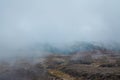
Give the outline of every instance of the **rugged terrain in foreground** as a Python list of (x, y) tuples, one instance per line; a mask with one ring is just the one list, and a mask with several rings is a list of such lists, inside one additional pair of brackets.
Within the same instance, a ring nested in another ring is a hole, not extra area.
[(82, 52), (75, 52), (67, 55), (61, 54), (52, 54), (45, 57), (44, 58), (42, 61), (38, 61), (42, 59), (38, 59), (37, 62), (31, 62), (30, 60), (24, 59), (18, 60), (15, 62), (11, 64), (12, 63), (2, 62), (0, 64), (0, 80), (120, 80), (120, 56), (119, 52), (110, 51), (110, 50), (99, 49), (99, 50), (86, 51)]
[(76, 61), (70, 60), (70, 56), (52, 55), (48, 55), (50, 56), (46, 57), (45, 61), (41, 63), (41, 62), (36, 63), (32, 64), (28, 61), (20, 61), (14, 64), (15, 65), (11, 65), (7, 63), (4, 63), (6, 62), (0, 64), (0, 80), (120, 80), (120, 59), (116, 58), (113, 59), (115, 60), (111, 60), (111, 62), (106, 61), (106, 59), (102, 61), (97, 60), (97, 59), (92, 61), (90, 60), (83, 61), (79, 60), (74, 60)]

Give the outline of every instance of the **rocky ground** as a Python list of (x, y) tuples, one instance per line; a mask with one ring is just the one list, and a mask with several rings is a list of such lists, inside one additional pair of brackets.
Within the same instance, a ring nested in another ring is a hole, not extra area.
[(104, 55), (96, 58), (90, 57), (93, 56), (99, 56), (97, 55), (93, 55), (93, 53), (89, 55), (89, 54), (86, 53), (86, 55), (81, 55), (83, 56), (77, 54), (67, 55), (56, 55), (54, 54), (46, 56), (42, 62), (33, 63), (29, 61), (25, 60), (19, 61), (11, 65), (10, 63), (4, 62), (0, 63), (0, 80), (120, 80), (120, 57), (119, 55), (115, 56), (111, 55)]

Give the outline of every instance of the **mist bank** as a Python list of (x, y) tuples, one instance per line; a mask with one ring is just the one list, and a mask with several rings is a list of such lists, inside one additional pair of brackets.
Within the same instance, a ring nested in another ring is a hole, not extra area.
[(33, 59), (37, 58), (35, 59), (42, 57), (44, 57), (51, 54), (61, 54), (66, 55), (78, 52), (87, 52), (96, 50), (100, 49), (103, 50), (107, 50), (114, 51), (119, 53), (120, 51), (120, 45), (117, 43), (106, 44), (102, 43), (94, 42), (76, 42), (72, 43), (66, 44), (61, 45), (48, 43), (43, 44), (43, 43), (41, 44), (39, 43), (27, 46), (16, 48), (5, 48), (0, 50), (0, 60), (13, 60), (23, 58), (29, 58)]
[[(0, 3), (0, 33), (0, 59), (2, 58), (14, 56), (14, 57), (29, 56), (42, 56), (47, 54), (56, 53), (63, 53), (67, 54), (74, 48), (68, 48), (77, 41), (94, 42), (94, 41), (99, 43), (99, 42), (105, 45), (110, 44), (107, 48), (111, 48), (111, 44), (115, 46), (114, 50), (119, 48), (120, 38), (119, 36), (120, 32), (120, 22), (119, 24), (120, 18), (120, 8), (119, 10), (120, 4), (119, 6), (120, 1), (118, 0), (95, 0), (66, 0), (62, 0), (58, 1), (54, 0), (22, 0), (18, 1), (14, 0), (1, 0)], [(114, 42), (118, 42), (116, 43), (114, 45)]]
[(118, 0), (105, 0), (96, 0), (98, 1), (92, 0), (75, 0), (77, 1), (71, 0), (62, 0), (58, 1), (54, 0), (48, 1), (50, 0), (23, 0), (19, 1), (13, 0), (3, 0), (5, 1), (0, 1), (0, 12), (1, 10), (0, 17), (0, 48), (4, 49), (8, 48), (9, 49), (14, 48), (12, 49), (25, 47), (33, 45), (37, 43), (47, 43), (63, 45), (63, 43), (69, 43), (77, 41), (93, 41), (105, 43), (110, 42), (108, 43), (115, 42), (120, 43), (120, 37), (119, 39), (120, 29), (120, 22), (119, 24), (120, 18), (120, 9), (119, 11), (120, 4), (119, 6), (120, 1)]

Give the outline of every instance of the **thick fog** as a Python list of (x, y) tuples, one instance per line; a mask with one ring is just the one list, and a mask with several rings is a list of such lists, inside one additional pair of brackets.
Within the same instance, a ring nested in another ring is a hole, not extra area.
[[(9, 51), (13, 50), (30, 46), (39, 43), (49, 43), (53, 44), (62, 45), (66, 43), (71, 43), (77, 41), (86, 41), (90, 42), (91, 41), (107, 43), (115, 42), (120, 43), (120, 36), (119, 38), (120, 32), (120, 4), (120, 0), (0, 0), (0, 51), (0, 55), (12, 55)], [(6, 54), (2, 52), (6, 51)]]

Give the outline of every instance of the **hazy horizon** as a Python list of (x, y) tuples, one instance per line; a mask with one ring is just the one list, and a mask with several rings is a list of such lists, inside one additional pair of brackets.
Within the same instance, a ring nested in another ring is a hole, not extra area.
[[(42, 44), (44, 43), (48, 43), (56, 45), (62, 45), (76, 42), (77, 41), (93, 42), (108, 43), (120, 43), (120, 36), (119, 38), (120, 30), (120, 4), (120, 0), (58, 0), (18, 0), (0, 0), (0, 51), (0, 55), (17, 55), (15, 54), (9, 53), (10, 50), (14, 50), (19, 49), (30, 46), (38, 43)], [(1, 52), (4, 51), (9, 52), (5, 54)]]

